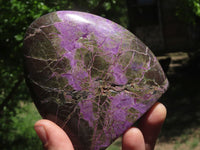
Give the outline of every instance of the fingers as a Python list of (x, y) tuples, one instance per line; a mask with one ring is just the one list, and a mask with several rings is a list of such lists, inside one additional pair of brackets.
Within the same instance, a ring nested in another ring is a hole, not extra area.
[(146, 150), (153, 150), (156, 142), (156, 140), (159, 134), (163, 123), (166, 117), (166, 113), (167, 113), (165, 106), (162, 104), (157, 102), (142, 118), (139, 124), (139, 129), (142, 131), (144, 138)]
[(157, 103), (152, 106), (152, 107), (141, 119), (139, 124), (139, 128), (133, 127), (128, 130), (123, 136), (122, 143), (122, 149), (125, 150), (153, 150), (158, 136), (161, 129), (163, 123), (166, 117), (166, 109), (164, 105), (160, 103)]
[(44, 144), (44, 148), (48, 150), (73, 150), (73, 147), (71, 142), (69, 138), (65, 132), (58, 126), (54, 123), (48, 120), (42, 119), (44, 120), (38, 120), (40, 121), (36, 122), (34, 127), (36, 132), (40, 139), (43, 143)]
[(141, 131), (137, 128), (133, 127), (134, 128), (130, 128), (123, 136), (122, 143), (122, 149), (125, 150), (145, 150), (145, 144), (143, 136)]

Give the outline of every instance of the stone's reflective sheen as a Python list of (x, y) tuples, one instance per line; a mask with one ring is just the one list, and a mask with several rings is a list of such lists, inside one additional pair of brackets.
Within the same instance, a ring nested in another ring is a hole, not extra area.
[(128, 128), (150, 108), (167, 89), (168, 83), (163, 71), (156, 58), (149, 49), (135, 36), (127, 30), (115, 23), (101, 17), (86, 13), (73, 11), (57, 11), (41, 17), (32, 23), (28, 29), (24, 41), (24, 47), (25, 67), (27, 82), (33, 97), (35, 103), (42, 117), (51, 120), (55, 122), (64, 129), (71, 139), (76, 149), (87, 150), (101, 150), (107, 147)]

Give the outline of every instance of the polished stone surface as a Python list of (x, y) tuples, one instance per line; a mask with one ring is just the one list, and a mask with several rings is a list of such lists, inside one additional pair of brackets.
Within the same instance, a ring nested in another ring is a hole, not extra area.
[(134, 35), (124, 28), (113, 22), (98, 16), (86, 13), (73, 11), (57, 11), (41, 17), (32, 23), (28, 29), (24, 41), (24, 54), (26, 79), (36, 105), (42, 117), (51, 120), (55, 122), (64, 129), (71, 139), (76, 149), (87, 150), (97, 150), (104, 149), (110, 145), (115, 139), (124, 133), (126, 129), (132, 126), (160, 97), (167, 90), (168, 82), (160, 65), (153, 53)]

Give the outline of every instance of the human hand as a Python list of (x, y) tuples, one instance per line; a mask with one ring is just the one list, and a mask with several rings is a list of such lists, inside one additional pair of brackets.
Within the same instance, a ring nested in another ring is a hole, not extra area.
[[(138, 128), (134, 127), (132, 127), (126, 131), (124, 135), (123, 134), (122, 145), (122, 149), (125, 150), (153, 150), (158, 136), (163, 123), (166, 117), (166, 110), (165, 106), (160, 103), (157, 103), (153, 105), (153, 106), (141, 119)], [(45, 149), (50, 150), (74, 150), (73, 146), (69, 138), (65, 132), (58, 126), (54, 123), (48, 120), (43, 119), (36, 122), (34, 127), (40, 139), (43, 143)]]

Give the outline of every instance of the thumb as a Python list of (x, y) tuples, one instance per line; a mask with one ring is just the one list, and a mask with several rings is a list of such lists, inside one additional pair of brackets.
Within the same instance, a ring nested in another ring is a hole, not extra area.
[(68, 136), (67, 135), (59, 126), (52, 122), (48, 120), (43, 119), (36, 122), (34, 128), (38, 136), (42, 142), (44, 146), (45, 149), (50, 150), (74, 150), (73, 146)]

